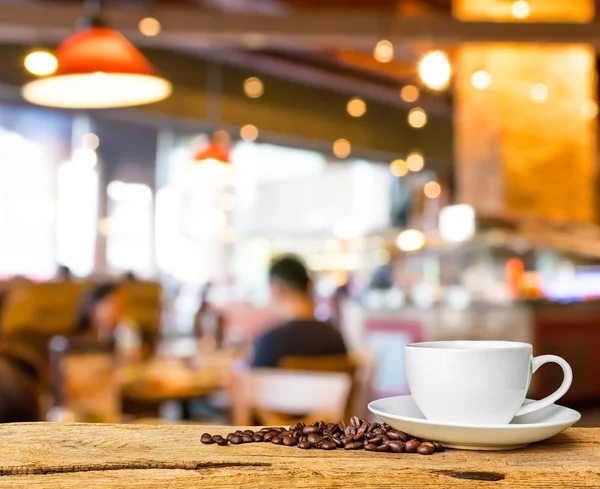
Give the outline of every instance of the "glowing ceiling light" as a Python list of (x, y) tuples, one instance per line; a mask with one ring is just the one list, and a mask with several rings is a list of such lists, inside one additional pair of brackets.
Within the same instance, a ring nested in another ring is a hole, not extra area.
[(243, 140), (250, 142), (254, 141), (258, 138), (259, 134), (259, 130), (256, 126), (251, 124), (248, 124), (243, 126), (240, 130), (240, 135)]
[(524, 19), (529, 16), (531, 11), (531, 7), (528, 1), (524, 0), (517, 0), (513, 2), (511, 7), (511, 11), (514, 17), (518, 19)]
[(478, 70), (472, 74), (471, 81), (472, 86), (477, 89), (483, 90), (489, 87), (491, 83), (491, 77), (490, 73), (484, 70)]
[(411, 127), (416, 128), (420, 128), (424, 127), (427, 123), (427, 116), (425, 111), (421, 108), (415, 108), (411, 109), (408, 115), (408, 122)]
[(53, 74), (58, 69), (58, 61), (54, 55), (45, 51), (37, 51), (30, 53), (25, 57), (24, 64), (27, 71), (37, 76), (45, 76)]
[(348, 140), (342, 138), (335, 141), (333, 145), (333, 152), (335, 156), (341, 159), (347, 158), (351, 152), (351, 146)]
[(397, 177), (401, 177), (406, 175), (408, 172), (408, 168), (405, 160), (400, 159), (396, 159), (390, 163), (390, 170), (393, 175)]
[(378, 61), (382, 63), (386, 63), (391, 61), (394, 57), (394, 50), (393, 46), (391, 42), (387, 40), (380, 40), (376, 45), (373, 52), (374, 58)]
[(419, 97), (420, 93), (418, 88), (412, 85), (406, 85), (401, 89), (400, 94), (401, 98), (406, 102), (415, 102)]
[(165, 79), (159, 76), (145, 57), (120, 33), (104, 26), (97, 18), (88, 26), (69, 37), (60, 45), (56, 53), (58, 66), (55, 72), (50, 76), (27, 83), (22, 90), (24, 98), (30, 102), (40, 105), (64, 108), (107, 108), (131, 106), (155, 102), (168, 97), (172, 91), (172, 85)]
[(448, 86), (452, 70), (448, 58), (442, 51), (437, 50), (429, 53), (423, 57), (419, 64), (418, 68), (420, 77), (424, 84), (428, 87), (435, 90), (440, 90), (444, 89)]
[(347, 113), (353, 117), (360, 117), (365, 114), (367, 109), (364, 100), (358, 97), (354, 97), (348, 101), (347, 106)]
[(425, 238), (424, 234), (420, 231), (415, 229), (406, 229), (399, 234), (396, 241), (397, 246), (400, 250), (408, 252), (413, 251), (417, 251), (423, 248), (425, 244)]
[(262, 82), (259, 78), (255, 77), (250, 77), (244, 81), (244, 86), (243, 88), (246, 95), (250, 98), (259, 98), (263, 95), (264, 91), (264, 86)]
[(420, 153), (416, 152), (411, 152), (407, 157), (406, 162), (408, 170), (415, 172), (420, 171), (424, 166), (424, 157)]
[(155, 18), (151, 17), (147, 17), (142, 19), (141, 19), (138, 25), (139, 30), (142, 35), (149, 37), (153, 37), (158, 35), (161, 31), (161, 25), (159, 21)]
[(441, 193), (441, 188), (440, 184), (434, 181), (430, 181), (425, 184), (424, 189), (424, 193), (426, 197), (433, 199), (439, 197)]

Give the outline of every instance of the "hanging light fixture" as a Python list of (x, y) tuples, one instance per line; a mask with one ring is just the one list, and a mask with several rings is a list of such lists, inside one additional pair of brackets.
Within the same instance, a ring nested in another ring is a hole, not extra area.
[(47, 106), (65, 108), (110, 108), (140, 105), (154, 102), (167, 98), (173, 92), (171, 83), (159, 75), (147, 59), (120, 33), (108, 27), (100, 16), (99, 0), (86, 0), (88, 15), (78, 24), (79, 30), (61, 43), (56, 53), (58, 67), (52, 75), (39, 78), (26, 84), (22, 91), (24, 98), (31, 103)]
[(228, 133), (223, 130), (218, 130), (213, 135), (212, 139), (207, 146), (204, 147), (197, 151), (194, 157), (194, 161), (197, 163), (201, 163), (209, 161), (215, 161), (224, 164), (229, 164), (230, 162), (229, 148), (230, 144), (230, 138)]

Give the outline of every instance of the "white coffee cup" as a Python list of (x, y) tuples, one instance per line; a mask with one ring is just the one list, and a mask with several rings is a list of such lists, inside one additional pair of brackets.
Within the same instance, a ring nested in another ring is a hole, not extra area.
[[(413, 399), (428, 420), (455, 425), (495, 425), (508, 424), (514, 417), (533, 412), (553, 404), (567, 392), (572, 382), (572, 371), (565, 359), (552, 355), (532, 356), (532, 345), (525, 343), (498, 341), (441, 341), (410, 344), (406, 346), (405, 357), (406, 376)], [(534, 372), (542, 365), (553, 361), (563, 367), (564, 379), (558, 390), (542, 400), (523, 404)]]

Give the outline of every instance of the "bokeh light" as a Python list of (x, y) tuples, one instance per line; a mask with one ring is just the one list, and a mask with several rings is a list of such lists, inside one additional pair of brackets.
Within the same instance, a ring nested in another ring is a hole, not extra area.
[(391, 61), (394, 57), (394, 50), (393, 46), (391, 42), (387, 40), (380, 40), (376, 45), (373, 52), (374, 58), (378, 61), (382, 63), (386, 63)]
[(396, 241), (397, 246), (400, 250), (409, 252), (414, 251), (420, 250), (425, 244), (425, 238), (424, 234), (420, 231), (415, 229), (406, 229), (399, 234)]
[(424, 165), (424, 157), (418, 152), (411, 152), (407, 157), (406, 161), (407, 167), (409, 171), (417, 172), (423, 169)]
[(335, 141), (333, 145), (333, 152), (335, 156), (341, 159), (347, 158), (351, 152), (351, 146), (348, 140), (342, 138)]
[(396, 159), (390, 163), (390, 170), (393, 175), (397, 177), (401, 177), (406, 175), (408, 172), (408, 168), (405, 160), (400, 159)]
[(259, 134), (259, 130), (256, 126), (251, 124), (248, 124), (243, 126), (240, 130), (240, 135), (243, 140), (250, 142), (254, 141), (258, 138)]
[(530, 91), (531, 96), (533, 100), (537, 103), (543, 103), (548, 99), (549, 93), (548, 86), (541, 82), (533, 85)]
[(366, 104), (363, 99), (358, 97), (354, 97), (348, 101), (347, 106), (347, 113), (353, 117), (359, 117), (363, 116), (366, 112)]
[(429, 53), (420, 60), (418, 71), (421, 79), (426, 86), (435, 90), (442, 90), (448, 86), (452, 70), (448, 59), (444, 52), (437, 50)]
[(264, 92), (264, 87), (262, 82), (259, 78), (255, 77), (250, 77), (244, 81), (244, 91), (246, 95), (250, 98), (258, 98), (262, 96)]
[(100, 143), (99, 138), (96, 134), (92, 133), (86, 133), (82, 138), (82, 143), (83, 147), (93, 150), (95, 150), (98, 148)]
[(401, 98), (406, 102), (415, 102), (419, 97), (420, 93), (418, 88), (413, 85), (407, 85), (401, 88), (400, 94)]
[(75, 150), (72, 155), (72, 160), (74, 163), (92, 168), (97, 164), (97, 153), (93, 149), (87, 148), (82, 147)]
[(153, 37), (158, 35), (161, 31), (161, 25), (159, 21), (155, 18), (151, 17), (147, 17), (142, 19), (141, 19), (138, 25), (139, 30), (142, 35), (149, 37)]
[(425, 184), (424, 189), (424, 193), (426, 197), (433, 199), (439, 197), (441, 193), (441, 187), (439, 183), (435, 181), (430, 181)]
[(525, 0), (517, 0), (513, 2), (511, 7), (511, 11), (514, 17), (518, 19), (525, 19), (530, 15), (531, 9), (529, 2)]
[(54, 55), (45, 51), (36, 51), (26, 55), (24, 62), (25, 68), (32, 74), (39, 76), (45, 76), (50, 75), (55, 72), (58, 66), (58, 61)]
[(472, 86), (477, 89), (483, 90), (489, 87), (491, 83), (491, 77), (490, 73), (484, 70), (478, 70), (472, 74), (471, 81)]
[(414, 108), (409, 111), (408, 118), (408, 122), (411, 127), (416, 128), (420, 128), (424, 127), (427, 123), (427, 116), (425, 111), (421, 108)]
[(598, 103), (594, 100), (591, 99), (584, 102), (581, 107), (581, 112), (582, 116), (586, 119), (595, 119), (598, 114)]

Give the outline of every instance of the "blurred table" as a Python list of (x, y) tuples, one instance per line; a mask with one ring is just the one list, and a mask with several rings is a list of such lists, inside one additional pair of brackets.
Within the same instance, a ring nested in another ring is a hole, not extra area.
[(192, 358), (173, 358), (158, 356), (148, 362), (135, 366), (123, 368), (119, 373), (121, 388), (121, 395), (125, 404), (133, 403), (158, 406), (166, 402), (175, 401), (181, 403), (183, 414), (183, 419), (190, 419), (189, 406), (189, 401), (207, 397), (227, 387), (231, 370), (238, 357), (236, 351), (224, 350), (218, 350), (211, 352), (201, 353)]
[(225, 435), (237, 428), (224, 426), (173, 426), (57, 424), (37, 423), (0, 425), (0, 465), (1, 469), (0, 488), (27, 489), (38, 487), (67, 489), (84, 487), (88, 489), (133, 487), (140, 488), (165, 487), (176, 489), (231, 487), (265, 488), (280, 487), (292, 488), (353, 487), (387, 488), (394, 486), (408, 486), (416, 488), (475, 487), (547, 488), (551, 487), (580, 488), (600, 487), (600, 450), (600, 429), (571, 429), (547, 441), (518, 450), (495, 452), (478, 452), (450, 450), (430, 456), (337, 450), (332, 451), (304, 450), (262, 443), (223, 447), (201, 444), (200, 437), (205, 432)]

